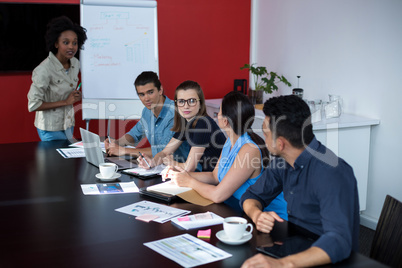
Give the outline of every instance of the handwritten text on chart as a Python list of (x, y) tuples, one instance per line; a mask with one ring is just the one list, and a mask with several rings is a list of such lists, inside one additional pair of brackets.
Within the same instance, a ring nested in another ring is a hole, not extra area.
[(107, 67), (114, 66), (120, 66), (122, 62), (114, 61), (112, 56), (109, 55), (95, 54), (92, 56), (93, 66), (97, 66), (99, 67), (103, 66)]
[(129, 13), (127, 12), (101, 12), (100, 17), (102, 19), (128, 19), (129, 17)]
[(111, 38), (93, 38), (89, 40), (91, 48), (102, 48), (111, 44)]
[(94, 31), (99, 30), (99, 31), (105, 29), (101, 26), (93, 26), (89, 28), (90, 32)]

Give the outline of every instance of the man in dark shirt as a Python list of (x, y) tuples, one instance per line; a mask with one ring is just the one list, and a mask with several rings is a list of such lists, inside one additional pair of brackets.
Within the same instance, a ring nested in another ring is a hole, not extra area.
[(316, 242), (308, 249), (302, 252), (279, 259), (274, 259), (265, 255), (259, 254), (247, 260), (242, 267), (253, 267), (257, 265), (264, 267), (302, 267), (319, 265), (338, 262), (348, 257), (352, 250), (358, 251), (359, 213), (359, 206), (357, 184), (352, 168), (342, 159), (337, 156), (315, 139), (312, 129), (310, 111), (306, 103), (297, 96), (290, 95), (271, 98), (264, 105), (263, 109), (265, 116), (263, 127), (265, 142), (271, 154), (281, 157), (276, 159), (286, 161), (273, 161), (260, 179), (245, 192), (240, 201), (245, 212), (253, 221), (259, 231), (269, 233), (273, 228), (275, 221), (284, 221), (274, 212), (265, 212), (261, 211), (283, 190), (287, 204), (288, 220), (320, 236)]

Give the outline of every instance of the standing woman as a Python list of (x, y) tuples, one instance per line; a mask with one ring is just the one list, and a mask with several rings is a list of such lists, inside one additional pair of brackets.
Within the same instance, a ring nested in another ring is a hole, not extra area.
[[(221, 129), (223, 129), (228, 137), (224, 146), (218, 163), (212, 172), (188, 172), (178, 167), (176, 171), (171, 168), (164, 171), (163, 179), (171, 178), (178, 186), (189, 187), (197, 191), (200, 195), (217, 203), (223, 202), (229, 200), (232, 205), (238, 206), (239, 200), (248, 187), (254, 184), (262, 174), (269, 163), (269, 153), (264, 140), (252, 131), (251, 127), (254, 121), (255, 109), (248, 97), (239, 92), (232, 91), (223, 98), (222, 103), (218, 117), (218, 122)], [(287, 214), (286, 210), (287, 204), (283, 196), (283, 192), (263, 211), (274, 211), (283, 218), (287, 220)]]
[[(172, 129), (175, 133), (170, 141), (165, 148), (151, 159), (145, 156), (147, 161), (151, 167), (162, 164), (181, 167), (183, 169), (189, 171), (212, 171), (216, 164), (226, 139), (223, 133), (214, 120), (207, 115), (204, 95), (199, 83), (192, 81), (185, 81), (178, 86), (175, 93), (175, 103), (176, 107), (174, 119), (174, 124)], [(185, 140), (189, 143), (190, 149), (187, 159), (174, 159), (172, 155)], [(140, 167), (149, 168), (143, 160), (143, 158), (139, 157)]]
[(67, 16), (63, 16), (54, 19), (47, 25), (46, 40), (46, 45), (50, 55), (34, 69), (32, 76), (32, 83), (28, 95), (28, 110), (36, 113), (34, 124), (42, 141), (61, 140), (72, 138), (75, 121), (73, 104), (81, 100), (81, 91), (75, 90), (79, 81), (78, 76), (80, 68), (80, 64), (78, 59), (74, 57), (77, 52), (83, 45), (87, 38), (85, 29), (74, 23)]

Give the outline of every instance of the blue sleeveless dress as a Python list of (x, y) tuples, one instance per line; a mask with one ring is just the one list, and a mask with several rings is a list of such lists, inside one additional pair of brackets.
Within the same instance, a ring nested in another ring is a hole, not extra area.
[[(257, 145), (251, 138), (248, 134), (249, 133), (245, 133), (241, 136), (240, 136), (232, 148), (230, 138), (227, 139), (222, 150), (220, 162), (219, 161), (218, 178), (220, 183), (233, 164), (238, 153), (241, 148), (244, 144), (251, 143), (257, 146)], [(288, 219), (287, 210), (287, 204), (285, 200), (284, 199), (283, 192), (275, 198), (263, 211), (274, 211), (282, 218), (286, 220)], [(261, 176), (264, 170), (263, 168), (260, 174), (254, 178), (250, 178), (233, 193), (231, 199), (235, 198), (238, 202), (243, 194), (249, 186), (253, 185)], [(262, 154), (261, 156), (261, 162), (262, 160)]]

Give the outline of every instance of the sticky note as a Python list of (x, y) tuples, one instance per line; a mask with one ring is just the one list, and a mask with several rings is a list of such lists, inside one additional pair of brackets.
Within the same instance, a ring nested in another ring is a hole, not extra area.
[(191, 220), (190, 217), (186, 216), (182, 217), (181, 217), (176, 220), (180, 221), (190, 221)]
[(197, 234), (197, 237), (200, 238), (210, 238), (211, 234), (211, 229), (207, 229), (209, 230), (199, 230)]
[(149, 222), (159, 217), (160, 216), (148, 214), (144, 214), (139, 216), (138, 216), (134, 219), (140, 220), (145, 222)]

